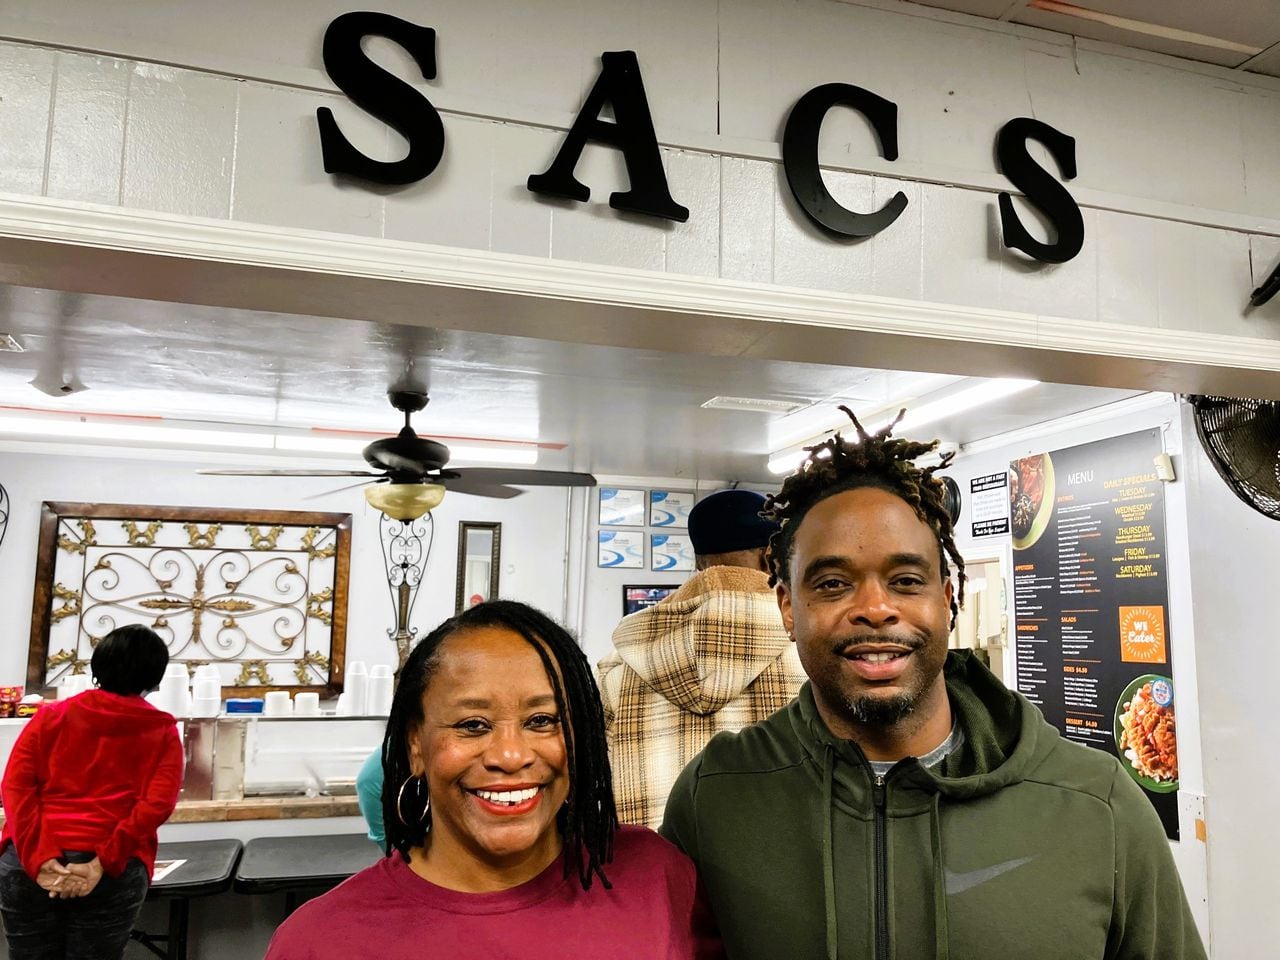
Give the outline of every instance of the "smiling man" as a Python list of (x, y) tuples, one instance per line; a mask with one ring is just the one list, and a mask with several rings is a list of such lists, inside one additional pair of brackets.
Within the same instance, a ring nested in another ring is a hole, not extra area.
[(936, 471), (913, 462), (937, 446), (865, 432), (855, 419), (856, 443), (837, 435), (816, 448), (768, 505), (781, 527), (771, 542), (770, 565), (784, 625), (794, 641), (809, 681), (789, 707), (736, 734), (721, 734), (684, 770), (669, 800), (662, 832), (696, 860), (732, 960), (824, 957), (833, 960), (963, 960), (994, 955), (1013, 960), (1200, 960), (1205, 956), (1157, 816), (1113, 756), (1063, 740), (1030, 702), (1006, 688), (972, 655), (947, 650), (948, 634), (963, 596), (964, 570)]

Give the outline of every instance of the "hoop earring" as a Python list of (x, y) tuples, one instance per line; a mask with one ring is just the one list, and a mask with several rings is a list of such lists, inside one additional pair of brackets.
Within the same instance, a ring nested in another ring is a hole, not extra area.
[(430, 797), (426, 790), (425, 783), (420, 777), (410, 776), (405, 779), (398, 792), (395, 807), (398, 819), (405, 828), (410, 826), (403, 814), (402, 803), (405, 789), (411, 781), (415, 782), (415, 794), (419, 796), (426, 794), (422, 813), (418, 819), (418, 823), (425, 823), (430, 813)]

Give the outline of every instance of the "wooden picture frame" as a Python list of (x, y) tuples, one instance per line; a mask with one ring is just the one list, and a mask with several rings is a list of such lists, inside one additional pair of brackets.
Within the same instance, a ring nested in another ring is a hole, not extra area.
[[(170, 646), (172, 660), (187, 663), (190, 671), (203, 662), (221, 666), (224, 697), (257, 696), (271, 690), (312, 691), (328, 699), (343, 690), (352, 521), (350, 513), (84, 503), (45, 501), (41, 508), (27, 674), (27, 692), (49, 691), (64, 673), (86, 673), (93, 645), (115, 626), (138, 622), (156, 629)], [(114, 595), (127, 581), (134, 592)]]
[[(498, 597), (500, 560), (501, 556), (501, 522), (460, 521), (458, 532), (458, 552), (455, 609), (455, 613), (461, 613), (466, 607)], [(473, 549), (472, 536), (474, 532), (477, 541), (490, 538), (487, 556), (483, 556), (483, 545), (477, 550)], [(487, 571), (480, 568), (487, 564)]]

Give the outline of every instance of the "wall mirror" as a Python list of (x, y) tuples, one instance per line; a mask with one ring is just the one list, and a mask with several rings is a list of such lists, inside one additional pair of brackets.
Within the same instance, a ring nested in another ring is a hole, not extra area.
[(498, 594), (501, 524), (496, 522), (480, 522), (462, 521), (459, 525), (459, 537), (455, 612), (459, 613), (481, 602), (496, 598)]

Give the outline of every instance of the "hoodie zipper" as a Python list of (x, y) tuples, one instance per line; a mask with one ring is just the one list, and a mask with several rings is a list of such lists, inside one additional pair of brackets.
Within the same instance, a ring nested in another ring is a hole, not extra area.
[(888, 919), (888, 887), (886, 794), (885, 777), (877, 774), (874, 778), (873, 792), (875, 812), (874, 831), (875, 861), (875, 960), (890, 960), (890, 950)]

